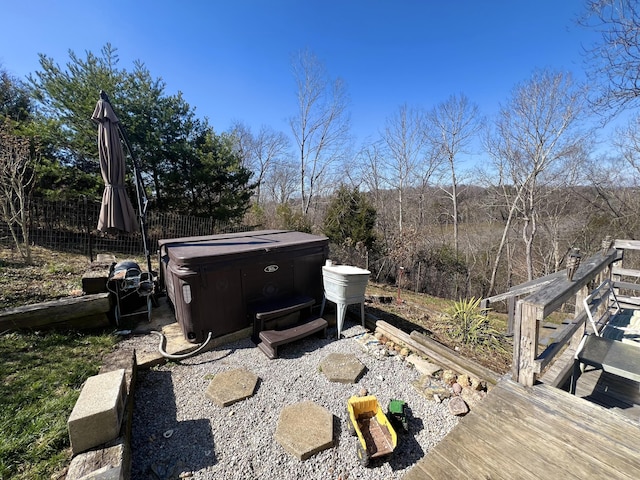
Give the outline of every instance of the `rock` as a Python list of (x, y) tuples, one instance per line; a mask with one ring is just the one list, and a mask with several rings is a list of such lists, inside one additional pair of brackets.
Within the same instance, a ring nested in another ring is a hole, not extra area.
[(471, 388), (466, 388), (462, 390), (461, 397), (467, 404), (471, 409), (475, 408), (484, 398), (486, 396), (486, 392), (482, 391), (474, 390)]
[(408, 357), (410, 353), (410, 350), (406, 347), (405, 347), (400, 350), (400, 355), (402, 355), (404, 357)]
[(456, 396), (449, 399), (448, 407), (451, 414), (457, 416), (463, 416), (469, 412), (469, 407), (461, 397)]
[(486, 390), (486, 382), (476, 378), (473, 378), (471, 384), (471, 388), (478, 391), (485, 390)]
[(359, 391), (358, 395), (362, 397), (367, 396), (368, 394), (368, 390), (364, 387), (362, 387)]
[(427, 375), (423, 375), (416, 381), (412, 382), (412, 386), (428, 400), (435, 400), (439, 402), (444, 398), (450, 397), (450, 391)]
[(462, 374), (457, 376), (457, 383), (458, 383), (464, 388), (471, 386), (471, 380), (468, 374)]
[(446, 384), (451, 385), (457, 381), (457, 376), (454, 371), (448, 370), (444, 370), (446, 371), (443, 371), (441, 379)]
[(407, 358), (407, 362), (408, 362), (414, 366), (418, 372), (424, 375), (434, 376), (438, 372), (442, 370), (440, 366), (430, 362), (424, 359), (419, 356), (414, 354), (410, 354)]
[(453, 393), (456, 395), (460, 395), (462, 391), (463, 390), (461, 385), (457, 382), (455, 382), (452, 386)]

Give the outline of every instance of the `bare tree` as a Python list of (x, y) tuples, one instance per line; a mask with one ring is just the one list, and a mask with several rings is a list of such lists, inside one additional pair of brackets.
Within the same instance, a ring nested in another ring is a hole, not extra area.
[(554, 73), (545, 70), (535, 72), (529, 81), (516, 87), (507, 105), (500, 109), (492, 134), (487, 138), (486, 147), (493, 160), (493, 166), (497, 175), (495, 187), (501, 191), (508, 211), (501, 241), (496, 254), (489, 289), (491, 293), (495, 284), (495, 279), (508, 232), (516, 218), (522, 222), (521, 233), (524, 244), (528, 280), (534, 279), (533, 245), (538, 229), (540, 193), (542, 187), (555, 183), (562, 176), (568, 163), (580, 160), (576, 153), (583, 152), (588, 144), (589, 133), (581, 129), (581, 121), (585, 120), (584, 92), (573, 83), (570, 74)]
[(297, 181), (297, 166), (295, 162), (291, 161), (284, 161), (279, 163), (277, 167), (268, 171), (264, 181), (264, 189), (267, 196), (267, 200), (275, 202), (278, 205), (286, 204), (291, 200), (296, 190)]
[(429, 113), (428, 118), (432, 126), (430, 130), (432, 134), (430, 140), (441, 162), (447, 167), (451, 182), (450, 189), (443, 189), (452, 202), (452, 211), (451, 215), (454, 229), (454, 248), (458, 253), (459, 241), (458, 227), (459, 215), (458, 209), (459, 203), (459, 181), (457, 167), (460, 154), (463, 154), (475, 135), (480, 131), (481, 121), (478, 106), (471, 103), (465, 95), (451, 95), (448, 100), (438, 105)]
[(31, 145), (27, 138), (16, 136), (9, 130), (9, 121), (0, 121), (0, 212), (2, 220), (7, 223), (13, 239), (18, 250), (26, 263), (31, 263), (31, 251), (29, 238), (28, 221), (30, 197), (34, 178), (34, 159), (31, 153)]
[(386, 163), (387, 178), (390, 187), (396, 191), (398, 203), (398, 229), (402, 233), (405, 212), (404, 197), (406, 189), (415, 184), (416, 174), (425, 158), (426, 137), (424, 133), (424, 114), (420, 109), (411, 108), (405, 104), (400, 107), (392, 116), (387, 118), (383, 135), (382, 134), (383, 143), (389, 154)]
[(302, 51), (295, 56), (292, 63), (297, 90), (297, 102), (298, 112), (289, 122), (297, 146), (299, 159), (301, 210), (303, 215), (307, 215), (319, 185), (333, 164), (341, 158), (349, 133), (349, 117), (347, 111), (348, 103), (345, 84), (341, 79), (330, 80), (322, 63), (310, 51)]
[(598, 94), (595, 100), (597, 106), (603, 109), (611, 109), (616, 113), (626, 107), (636, 107), (640, 98), (640, 84), (637, 79), (640, 68), (640, 13), (640, 4), (635, 0), (587, 0), (585, 13), (579, 20), (579, 24), (600, 33), (601, 41), (586, 50), (586, 61), (589, 67), (587, 72), (591, 84), (598, 88)]
[(262, 187), (265, 179), (271, 170), (277, 169), (285, 160), (290, 144), (289, 138), (282, 132), (277, 132), (269, 127), (263, 125), (257, 135), (254, 135), (249, 127), (241, 123), (236, 123), (232, 128), (232, 134), (236, 137), (241, 156), (244, 162), (244, 166), (250, 169), (253, 173), (256, 184), (255, 195), (255, 203), (260, 206)]

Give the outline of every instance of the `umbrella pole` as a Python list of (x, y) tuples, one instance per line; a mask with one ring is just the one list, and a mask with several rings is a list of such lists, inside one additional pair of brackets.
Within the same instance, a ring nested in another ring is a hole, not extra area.
[(150, 254), (148, 246), (146, 222), (146, 216), (148, 201), (145, 190), (138, 163), (136, 158), (133, 154), (127, 136), (119, 122), (118, 124), (118, 128), (126, 145), (133, 162), (134, 175), (135, 179), (136, 194), (138, 202), (138, 214), (141, 230), (143, 245), (147, 262), (147, 267), (149, 272), (152, 272)]
[[(146, 257), (148, 272), (152, 273), (151, 260), (148, 245), (146, 223), (146, 214), (148, 202), (138, 162), (132, 151), (127, 135), (119, 121), (117, 125), (120, 135), (126, 146), (133, 163), (137, 201), (138, 205), (138, 217), (140, 224), (144, 253)], [(102, 89), (100, 92), (100, 98), (108, 103), (113, 107), (106, 93)]]

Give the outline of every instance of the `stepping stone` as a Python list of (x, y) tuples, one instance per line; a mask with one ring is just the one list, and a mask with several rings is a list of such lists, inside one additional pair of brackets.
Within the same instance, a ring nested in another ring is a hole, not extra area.
[(348, 354), (332, 353), (323, 359), (320, 365), (321, 372), (326, 376), (329, 381), (341, 383), (356, 383), (359, 378), (364, 372), (366, 368), (353, 354)]
[(442, 370), (442, 367), (436, 364), (430, 362), (416, 355), (411, 354), (407, 358), (407, 362), (413, 364), (416, 369), (420, 374), (432, 376), (436, 373)]
[(253, 395), (259, 378), (251, 372), (245, 369), (235, 369), (216, 374), (210, 383), (206, 390), (205, 395), (218, 406), (225, 407), (250, 397)]
[(275, 434), (276, 441), (288, 452), (301, 460), (305, 460), (317, 453), (333, 446), (333, 415), (325, 408), (310, 401), (305, 401), (282, 408)]

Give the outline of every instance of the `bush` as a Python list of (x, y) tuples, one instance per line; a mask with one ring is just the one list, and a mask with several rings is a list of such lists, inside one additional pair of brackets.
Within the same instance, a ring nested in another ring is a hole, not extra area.
[(451, 325), (451, 336), (464, 344), (471, 345), (475, 347), (485, 347), (493, 349), (506, 350), (501, 342), (502, 336), (497, 330), (493, 328), (487, 315), (489, 309), (480, 307), (481, 298), (470, 297), (470, 299), (460, 300), (446, 312), (446, 316)]

